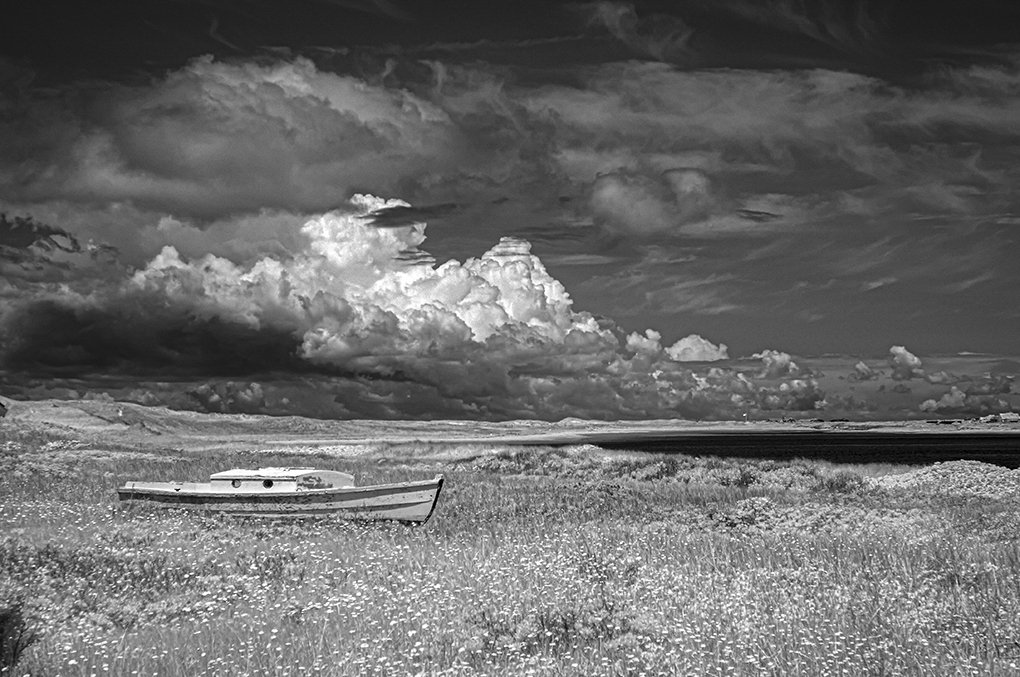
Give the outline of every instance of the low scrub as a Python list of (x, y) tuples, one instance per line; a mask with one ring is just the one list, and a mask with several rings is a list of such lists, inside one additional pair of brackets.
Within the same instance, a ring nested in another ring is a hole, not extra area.
[(0, 603), (0, 675), (14, 674), (14, 670), (27, 649), (38, 641), (39, 637), (35, 630), (31, 628), (24, 615), (24, 603), (21, 599), (5, 603)]
[[(68, 471), (30, 485), (0, 476), (0, 591), (16, 602), (3, 605), (4, 670), (18, 663), (17, 674), (304, 675), (631, 675), (676, 674), (727, 675), (1020, 674), (1020, 543), (1007, 476), (981, 467), (982, 482), (934, 483), (952, 474), (953, 466), (887, 480), (885, 470), (800, 461), (782, 462), (605, 453), (595, 448), (421, 449), (402, 458), (396, 446), (351, 458), (316, 457), (315, 465), (351, 470), (366, 482), (446, 474), (448, 481), (434, 518), (424, 527), (352, 523), (331, 517), (286, 522), (185, 513), (119, 511), (113, 488), (125, 479), (199, 478), (229, 466), (309, 464), (309, 458), (274, 454), (190, 455), (175, 449), (173, 466), (114, 448), (105, 458), (75, 457), (72, 443), (22, 437), (9, 446), (5, 463), (55, 463)], [(986, 486), (993, 477), (998, 498), (965, 493)]]

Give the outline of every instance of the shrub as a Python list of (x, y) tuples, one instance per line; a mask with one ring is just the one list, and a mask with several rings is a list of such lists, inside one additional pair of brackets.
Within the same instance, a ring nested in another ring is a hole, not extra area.
[(864, 478), (856, 472), (849, 470), (839, 470), (830, 474), (824, 475), (818, 479), (815, 490), (831, 493), (856, 493), (862, 490), (864, 486)]
[(10, 674), (20, 659), (25, 650), (38, 640), (38, 634), (30, 628), (23, 614), (23, 602), (19, 600), (0, 606), (0, 674)]

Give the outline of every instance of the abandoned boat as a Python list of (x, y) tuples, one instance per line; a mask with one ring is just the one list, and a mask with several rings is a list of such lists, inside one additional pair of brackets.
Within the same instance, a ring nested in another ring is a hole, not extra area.
[(355, 486), (353, 476), (346, 473), (305, 467), (265, 467), (257, 469), (233, 469), (211, 474), (209, 483), (177, 482), (128, 482), (118, 489), (119, 500), (129, 504), (179, 508), (188, 508), (239, 514), (274, 516), (303, 516), (333, 513), (340, 513), (351, 518), (395, 520), (420, 523), (427, 521), (435, 509), (444, 480), (441, 474), (430, 480), (363, 486)]

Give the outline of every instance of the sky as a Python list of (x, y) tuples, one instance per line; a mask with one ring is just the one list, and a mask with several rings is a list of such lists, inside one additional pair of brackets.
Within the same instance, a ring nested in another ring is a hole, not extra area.
[(12, 397), (108, 397), (187, 408), (365, 418), (718, 418), (812, 416), (864, 418), (978, 415), (1020, 407), (1012, 386), (1020, 350), (1020, 188), (1020, 5), (1000, 0), (967, 3), (708, 0), (571, 2), (352, 0), (122, 0), (96, 3), (15, 0), (0, 29), (0, 394)]

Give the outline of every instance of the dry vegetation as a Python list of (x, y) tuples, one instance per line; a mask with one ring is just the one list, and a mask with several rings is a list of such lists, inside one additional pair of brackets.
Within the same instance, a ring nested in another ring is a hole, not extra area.
[[(1020, 474), (980, 464), (956, 463), (919, 469), (604, 453), (596, 448), (377, 447), (353, 458), (265, 453), (194, 454), (175, 449), (99, 447), (93, 441), (7, 418), (0, 429), (0, 607), (18, 606), (38, 641), (24, 650), (14, 675), (392, 675), (396, 674), (701, 675), (1020, 675)], [(332, 520), (263, 521), (177, 512), (125, 512), (117, 508), (114, 487), (128, 479), (201, 479), (223, 467), (298, 464), (354, 470), (362, 483), (446, 473), (449, 480), (433, 520), (422, 528)]]

